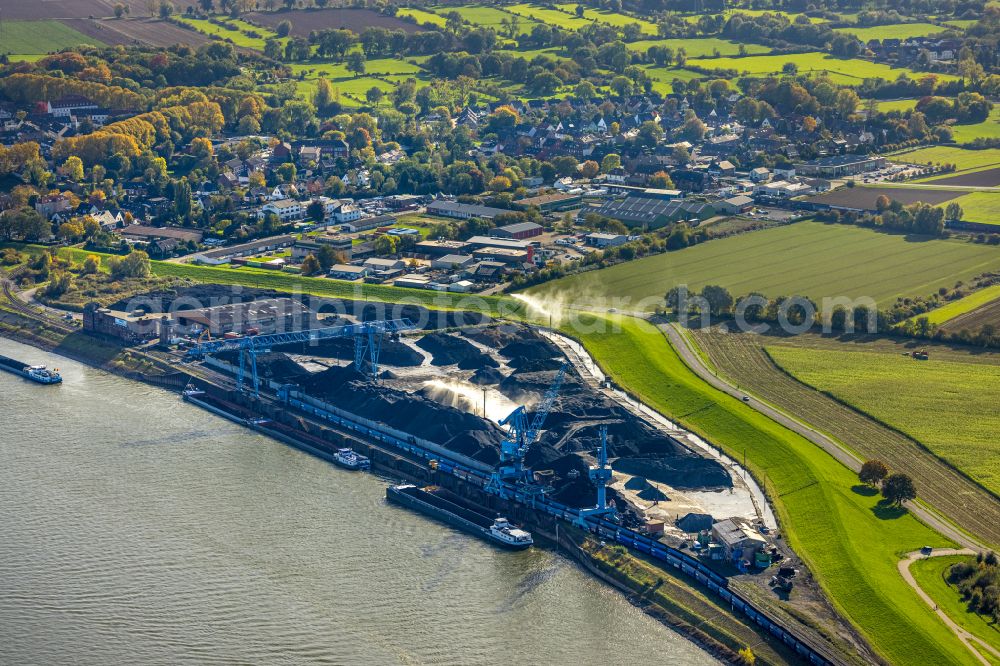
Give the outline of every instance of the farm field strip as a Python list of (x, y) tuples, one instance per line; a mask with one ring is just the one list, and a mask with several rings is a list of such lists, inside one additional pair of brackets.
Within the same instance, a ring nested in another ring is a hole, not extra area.
[(712, 283), (724, 286), (737, 296), (757, 291), (769, 296), (801, 294), (818, 302), (825, 296), (871, 297), (883, 305), (902, 295), (925, 295), (943, 286), (952, 287), (957, 280), (967, 280), (985, 271), (1000, 269), (1000, 253), (993, 247), (954, 240), (909, 241), (904, 237), (852, 226), (828, 225), (807, 221), (712, 241), (678, 251), (650, 256), (599, 270), (573, 275), (526, 290), (531, 295), (579, 304), (590, 298), (629, 298), (631, 303), (654, 296), (662, 305), (662, 297), (671, 287), (686, 284), (692, 292)]
[(519, 16), (568, 30), (578, 30), (590, 25), (592, 21), (577, 17), (573, 14), (569, 14), (537, 5), (523, 3), (505, 6), (506, 11)]
[[(925, 74), (902, 68), (892, 68), (887, 65), (858, 59), (842, 59), (820, 52), (805, 53), (751, 56), (743, 58), (720, 58), (712, 60), (711, 66), (721, 69), (733, 69), (739, 72), (747, 72), (752, 75), (763, 75), (780, 73), (786, 63), (794, 63), (800, 72), (831, 72), (859, 83), (866, 78), (881, 78), (894, 81), (900, 74), (905, 73), (914, 78), (919, 78)], [(955, 76), (940, 74), (938, 80), (956, 80)]]
[[(721, 331), (717, 328), (690, 330), (695, 343), (721, 375), (759, 398), (840, 442), (862, 459), (878, 458), (884, 460), (892, 469), (904, 471), (914, 478), (921, 498), (968, 532), (985, 542), (1000, 545), (1000, 526), (994, 518), (1000, 507), (1000, 500), (946, 465), (912, 439), (794, 378), (779, 368), (765, 351), (764, 346), (783, 345), (812, 349), (821, 342), (819, 349), (837, 353), (857, 347), (865, 349), (867, 342), (841, 342), (834, 338), (822, 338), (813, 334), (785, 337)], [(900, 344), (883, 347), (887, 354), (899, 356)], [(994, 354), (996, 362), (1000, 364), (1000, 354)], [(937, 357), (939, 350), (935, 347), (932, 353)]]
[(991, 324), (1000, 329), (1000, 298), (987, 304), (963, 314), (958, 315), (948, 321), (942, 325), (943, 329), (950, 332), (957, 332), (967, 329), (971, 331), (975, 331), (985, 324)]
[(835, 28), (834, 31), (855, 36), (860, 40), (866, 43), (871, 40), (896, 39), (902, 40), (933, 35), (947, 31), (949, 27), (926, 23), (904, 23), (896, 24), (881, 25), (869, 27), (857, 27)]
[(960, 197), (953, 201), (963, 208), (963, 221), (994, 226), (1000, 231), (1000, 191), (995, 192), (973, 192)]
[(944, 324), (957, 317), (971, 312), (986, 305), (992, 301), (1000, 298), (1000, 284), (995, 284), (953, 301), (920, 316), (925, 317), (933, 324), (939, 325)]
[(446, 19), (441, 15), (425, 10), (414, 8), (400, 7), (397, 12), (397, 16), (413, 18), (418, 24), (430, 24), (443, 28), (446, 24)]
[(19, 20), (3, 22), (3, 39), (0, 45), (0, 53), (18, 56), (18, 60), (29, 60), (26, 56), (41, 55), (84, 44), (103, 47), (104, 43), (97, 39), (86, 35), (57, 20)]
[[(608, 10), (597, 10), (584, 6), (583, 18), (594, 22), (603, 23), (618, 28), (631, 24), (638, 24), (643, 34), (658, 35), (658, 27), (655, 23), (629, 15), (618, 13)], [(575, 15), (578, 4), (574, 3), (564, 3), (555, 5), (560, 10)]]
[(898, 111), (903, 112), (911, 110), (914, 108), (918, 100), (916, 99), (902, 99), (900, 100), (889, 100), (877, 102), (877, 108), (879, 111), (884, 113), (892, 111)]
[(782, 427), (732, 397), (708, 386), (683, 363), (659, 330), (647, 322), (629, 317), (605, 316), (608, 326), (617, 324), (619, 332), (566, 333), (577, 336), (612, 380), (663, 414), (739, 458), (745, 451), (749, 468), (768, 493), (778, 515), (786, 539), (807, 564), (836, 607), (861, 630), (872, 646), (890, 662), (898, 665), (961, 662), (965, 648), (940, 623), (899, 575), (895, 565), (902, 553), (946, 541), (907, 513), (885, 512), (878, 507), (877, 499), (850, 490), (857, 482), (855, 475), (809, 441)]
[(940, 458), (960, 469), (994, 493), (1000, 496), (1000, 469), (994, 462), (1000, 458), (1000, 442), (994, 435), (1000, 428), (1000, 366), (969, 362), (942, 361), (932, 354), (929, 361), (918, 361), (901, 356), (860, 351), (828, 351), (775, 345), (766, 347), (766, 351), (778, 366), (804, 383), (825, 392), (920, 442)]
[(456, 12), (466, 21), (475, 26), (492, 27), (503, 34), (504, 21), (508, 22), (512, 19), (516, 19), (518, 35), (529, 34), (539, 22), (528, 16), (522, 16), (518, 14), (513, 14), (500, 8), (483, 5), (466, 5), (462, 6), (443, 6), (430, 8), (442, 17), (449, 12)]
[(953, 175), (969, 170), (1000, 166), (1000, 149), (994, 148), (982, 150), (973, 150), (949, 146), (934, 146), (893, 154), (891, 157), (892, 161), (919, 164), (952, 164), (956, 165), (956, 171), (946, 175)]
[[(649, 39), (626, 43), (626, 48), (631, 52), (645, 53), (651, 46), (666, 47), (670, 48), (676, 53), (680, 48), (684, 48), (689, 58), (714, 58), (717, 49), (720, 56), (738, 56), (740, 44), (726, 39), (710, 37), (704, 38), (680, 39)], [(769, 48), (761, 45), (753, 44), (743, 44), (749, 54), (765, 54), (770, 52)]]

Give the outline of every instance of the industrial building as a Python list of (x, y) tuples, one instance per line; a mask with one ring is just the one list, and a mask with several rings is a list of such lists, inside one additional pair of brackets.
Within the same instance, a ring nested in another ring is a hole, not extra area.
[(585, 240), (588, 245), (601, 249), (612, 247), (621, 246), (627, 242), (628, 237), (621, 234), (613, 234), (595, 232), (585, 235)]
[(442, 200), (436, 200), (426, 207), (427, 213), (440, 216), (458, 219), (465, 219), (478, 218), (490, 220), (497, 216), (514, 212), (509, 210), (473, 204), (467, 204)]
[(83, 330), (91, 333), (95, 333), (116, 338), (128, 344), (136, 344), (150, 340), (160, 335), (160, 320), (170, 316), (162, 314), (150, 314), (140, 310), (133, 312), (114, 311), (108, 308), (101, 307), (99, 303), (93, 302), (86, 305), (83, 314)]
[(673, 222), (695, 218), (702, 220), (714, 215), (714, 208), (707, 203), (651, 197), (644, 194), (640, 196), (629, 196), (622, 200), (609, 201), (596, 210), (597, 214), (618, 220), (629, 226), (655, 229)]
[(543, 227), (537, 223), (529, 222), (520, 222), (496, 228), (491, 231), (491, 236), (498, 238), (521, 240), (541, 235), (543, 232)]
[(284, 332), (304, 330), (315, 326), (315, 315), (300, 302), (287, 298), (274, 298), (215, 306), (194, 310), (181, 311), (174, 314), (176, 331), (180, 333), (193, 334), (208, 331), (212, 336), (216, 337), (231, 333), (243, 334), (253, 329), (260, 333)]
[(796, 170), (805, 175), (812, 175), (827, 178), (835, 178), (859, 174), (877, 170), (885, 167), (886, 161), (885, 157), (862, 155), (835, 155), (801, 163), (796, 165)]

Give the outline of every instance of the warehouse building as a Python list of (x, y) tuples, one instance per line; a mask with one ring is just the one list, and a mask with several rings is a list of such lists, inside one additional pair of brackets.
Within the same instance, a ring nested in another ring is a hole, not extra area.
[(807, 175), (819, 176), (825, 178), (836, 178), (869, 172), (884, 168), (886, 161), (885, 157), (861, 155), (835, 155), (801, 163), (796, 165), (797, 172)]
[(206, 330), (215, 338), (229, 333), (243, 334), (253, 330), (262, 333), (284, 332), (306, 330), (315, 326), (315, 315), (300, 302), (287, 298), (275, 298), (222, 305), (194, 310), (186, 310), (175, 313), (176, 329), (180, 333), (196, 334)]
[(529, 222), (520, 222), (496, 228), (491, 231), (491, 236), (498, 238), (521, 240), (541, 235), (543, 232), (543, 227), (537, 223)]
[(621, 221), (628, 226), (655, 229), (677, 221), (695, 219), (702, 220), (714, 216), (714, 208), (706, 203), (681, 200), (656, 198), (644, 196), (630, 196), (622, 200), (609, 201), (596, 210), (597, 214)]
[(473, 204), (467, 204), (442, 200), (436, 200), (427, 206), (427, 213), (435, 215), (457, 219), (464, 219), (479, 218), (491, 221), (495, 217), (513, 212), (509, 210)]

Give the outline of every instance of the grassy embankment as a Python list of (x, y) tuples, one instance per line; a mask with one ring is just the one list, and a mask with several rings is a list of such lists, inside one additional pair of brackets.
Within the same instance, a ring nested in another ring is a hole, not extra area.
[(650, 312), (670, 287), (686, 284), (692, 293), (711, 283), (725, 287), (737, 296), (757, 291), (769, 297), (807, 295), (819, 304), (824, 297), (871, 297), (881, 306), (889, 305), (899, 296), (927, 295), (941, 287), (951, 288), (959, 280), (965, 281), (985, 271), (1000, 269), (1000, 255), (996, 247), (955, 240), (921, 240), (902, 235), (883, 233), (864, 228), (807, 221), (728, 238), (714, 240), (687, 249), (647, 257), (603, 269), (570, 276), (529, 289), (528, 294), (580, 304), (590, 298), (624, 298), (618, 309), (631, 310), (641, 298), (656, 299), (643, 308)]
[(626, 317), (607, 316), (606, 324), (619, 323), (621, 333), (586, 333), (578, 336), (612, 379), (661, 412), (739, 458), (745, 451), (749, 468), (766, 489), (783, 526), (785, 538), (809, 566), (836, 606), (860, 629), (880, 655), (893, 664), (966, 663), (970, 657), (960, 642), (935, 618), (900, 577), (895, 567), (901, 555), (926, 545), (944, 545), (947, 541), (906, 513), (884, 507), (870, 494), (853, 490), (858, 481), (852, 473), (814, 445), (725, 394), (712, 389), (686, 367), (659, 331), (646, 322)]
[[(991, 622), (984, 616), (968, 611), (967, 604), (962, 601), (959, 590), (947, 581), (948, 571), (952, 565), (962, 562), (974, 563), (974, 556), (958, 555), (920, 559), (911, 564), (910, 569), (917, 583), (954, 622), (972, 634), (982, 639), (995, 648), (1000, 649), (1000, 625)], [(994, 664), (1000, 664), (1000, 659), (988, 654), (986, 650), (982, 650), (983, 655)]]
[(961, 298), (950, 302), (921, 316), (926, 317), (931, 324), (942, 325), (961, 315), (971, 312), (995, 300), (1000, 298), (1000, 284), (996, 284), (977, 291)]
[(924, 445), (940, 458), (960, 469), (995, 494), (1000, 495), (1000, 443), (995, 434), (1000, 428), (1000, 365), (976, 362), (972, 357), (966, 362), (939, 359), (934, 353), (928, 361), (918, 361), (895, 354), (861, 351), (804, 349), (778, 345), (766, 347), (768, 354), (784, 370), (801, 381), (906, 434)]

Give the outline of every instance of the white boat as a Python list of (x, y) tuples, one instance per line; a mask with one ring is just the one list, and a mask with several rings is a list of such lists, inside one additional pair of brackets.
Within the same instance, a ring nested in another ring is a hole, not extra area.
[(371, 464), (369, 458), (359, 454), (348, 448), (341, 448), (334, 454), (333, 459), (335, 463), (347, 469), (354, 470), (365, 470), (369, 469)]
[(43, 384), (54, 384), (62, 382), (62, 377), (57, 370), (49, 370), (43, 365), (28, 366), (24, 370), (24, 376), (36, 382)]

